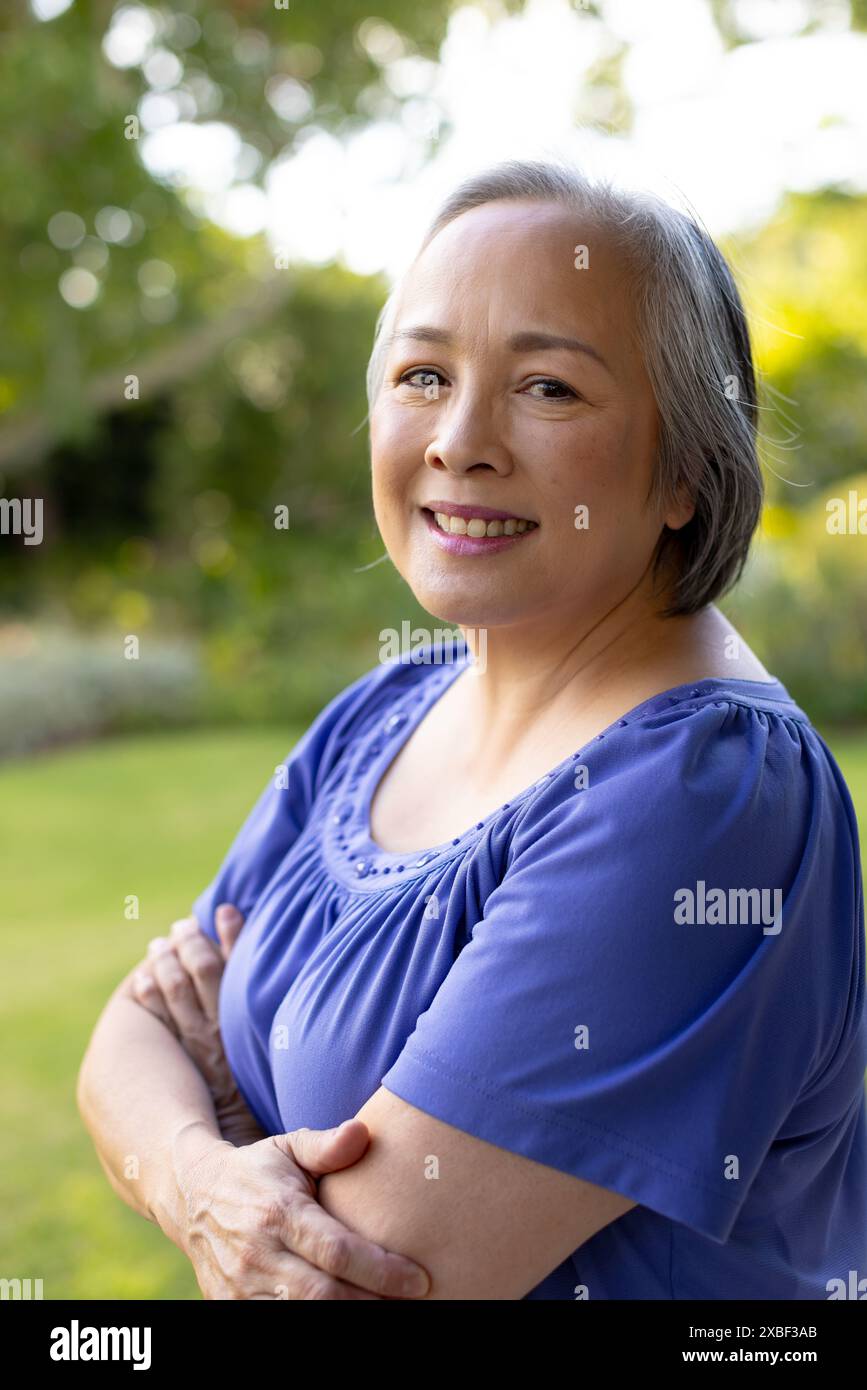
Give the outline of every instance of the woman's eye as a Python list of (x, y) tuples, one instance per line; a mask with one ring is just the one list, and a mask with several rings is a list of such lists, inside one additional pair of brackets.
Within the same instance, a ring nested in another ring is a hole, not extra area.
[[(419, 389), (424, 389), (445, 381), (441, 373), (434, 369), (413, 369), (399, 377), (398, 384), (414, 385)], [(413, 377), (421, 378), (418, 382), (412, 382)]]
[[(405, 384), (420, 390), (428, 390), (432, 387), (448, 384), (440, 370), (428, 368), (415, 368), (403, 373), (398, 379), (398, 384)], [(564, 383), (556, 379), (540, 379), (530, 383), (529, 389), (542, 388), (536, 396), (537, 399), (549, 400), (580, 399), (578, 393)]]
[(546, 388), (550, 387), (561, 393), (560, 395), (552, 395), (548, 394), (537, 396), (538, 399), (550, 400), (565, 399), (572, 397), (578, 400), (578, 395), (572, 388), (561, 382), (555, 379), (541, 379), (534, 382), (530, 383), (530, 387), (542, 387)]

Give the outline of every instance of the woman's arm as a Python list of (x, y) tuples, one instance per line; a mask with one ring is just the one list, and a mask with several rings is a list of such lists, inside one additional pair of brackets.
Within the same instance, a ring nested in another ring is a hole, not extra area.
[[(365, 1127), (352, 1122), (336, 1131), (304, 1130), (237, 1146), (220, 1136), (220, 1107), (196, 1064), (167, 1024), (135, 1000), (133, 981), (138, 965), (115, 990), (97, 1023), (80, 1070), (77, 1090), (80, 1111), (112, 1188), (135, 1211), (156, 1223), (190, 1260), (205, 1298), (371, 1299), (416, 1297), (428, 1291), (429, 1279), (414, 1263), (353, 1233), (319, 1206), (316, 1183), (321, 1176), (358, 1162), (369, 1142)], [(211, 1001), (214, 980), (201, 978), (201, 956), (186, 933), (175, 934), (179, 954), (192, 964), (192, 999)], [(194, 1023), (190, 1041), (197, 1048), (209, 1035), (206, 1023)], [(177, 1009), (185, 994), (173, 988), (168, 1002)], [(181, 1007), (176, 1020), (189, 1026), (189, 1011)]]
[(182, 1145), (187, 1157), (193, 1150), (197, 1136), (215, 1143), (222, 1138), (210, 1089), (181, 1044), (161, 1022), (136, 1002), (132, 989), (132, 970), (115, 990), (98, 1019), (79, 1071), (77, 1090), (78, 1108), (112, 1188), (125, 1202), (146, 1219), (156, 1222), (170, 1239), (183, 1250), (182, 1216), (175, 1172)]

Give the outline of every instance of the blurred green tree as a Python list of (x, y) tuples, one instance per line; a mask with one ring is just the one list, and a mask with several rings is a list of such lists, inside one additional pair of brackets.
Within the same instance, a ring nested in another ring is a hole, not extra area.
[[(278, 266), (264, 237), (237, 239), (210, 222), (193, 192), (173, 179), (155, 180), (141, 158), (142, 141), (124, 138), (130, 116), (173, 119), (223, 123), (237, 133), (236, 182), (259, 183), (318, 128), (343, 136), (402, 109), (390, 65), (397, 59), (433, 61), (456, 0), (414, 10), (387, 0), (370, 16), (366, 0), (340, 0), (324, 9), (282, 9), (247, 0), (176, 7), (79, 0), (55, 20), (39, 24), (20, 2), (0, 23), (0, 116), (17, 137), (0, 143), (0, 253), (13, 272), (0, 305), (0, 490), (45, 497), (47, 543), (31, 550), (4, 537), (0, 605), (16, 618), (202, 640), (215, 710), (247, 716), (312, 717), (324, 699), (368, 665), (377, 630), (424, 616), (383, 555), (370, 507), (363, 369), (386, 283), (336, 267)], [(867, 697), (844, 632), (865, 631), (863, 547), (823, 547), (821, 601), (804, 603), (805, 562), (819, 494), (866, 467), (867, 405), (861, 389), (867, 333), (866, 199), (832, 189), (789, 196), (766, 228), (723, 242), (746, 297), (765, 391), (762, 450), (769, 504), (758, 560), (745, 587), (744, 632), (762, 643), (779, 675), (808, 679), (804, 651), (819, 650), (840, 627), (834, 712), (867, 712)], [(621, 85), (623, 45), (614, 44), (580, 94), (587, 117), (626, 128), (632, 116)], [(737, 7), (718, 2), (714, 11), (726, 44), (742, 43)], [(804, 619), (779, 622), (787, 597)], [(289, 531), (273, 524), (279, 507), (287, 508)], [(432, 122), (428, 153), (446, 131)], [(834, 602), (840, 622), (831, 624), (822, 608)]]
[(125, 378), (135, 370), (142, 395), (151, 399), (207, 362), (230, 340), (278, 314), (292, 278), (276, 271), (261, 241), (240, 243), (208, 223), (184, 188), (171, 179), (156, 182), (141, 160), (142, 139), (164, 119), (223, 123), (238, 134), (236, 182), (261, 184), (275, 161), (291, 156), (312, 128), (346, 135), (378, 116), (395, 115), (404, 102), (384, 81), (384, 64), (400, 54), (434, 59), (449, 15), (448, 0), (411, 8), (396, 0), (381, 0), (372, 19), (367, 0), (341, 0), (334, 5), (285, 8), (236, 0), (217, 6), (191, 0), (181, 10), (169, 5), (114, 5), (105, 0), (80, 0), (55, 19), (41, 24), (20, 0), (4, 15), (0, 57), (0, 123), (9, 136), (0, 145), (0, 255), (12, 271), (0, 307), (0, 468), (7, 475), (42, 459), (58, 441), (93, 442), (103, 412), (125, 405)]

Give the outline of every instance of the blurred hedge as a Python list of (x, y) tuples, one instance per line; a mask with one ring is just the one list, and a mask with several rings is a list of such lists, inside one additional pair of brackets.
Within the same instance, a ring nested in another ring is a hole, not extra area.
[(125, 658), (121, 639), (104, 634), (96, 637), (63, 630), (35, 629), (19, 624), (0, 627), (0, 758), (23, 754), (50, 745), (135, 729), (161, 728), (167, 724), (188, 723), (202, 714), (204, 688), (200, 660), (194, 649), (179, 643), (145, 644), (137, 659)]

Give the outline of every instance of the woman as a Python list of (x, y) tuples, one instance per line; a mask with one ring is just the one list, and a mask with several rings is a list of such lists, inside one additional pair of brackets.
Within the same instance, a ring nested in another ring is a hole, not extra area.
[[(856, 818), (840, 771), (814, 727), (713, 603), (740, 576), (761, 510), (755, 382), (744, 310), (721, 253), (691, 220), (654, 199), (592, 183), (566, 167), (510, 161), (467, 181), (447, 202), (381, 315), (368, 376), (374, 511), (389, 556), (421, 604), (467, 639), (453, 662), (436, 642), (418, 660), (381, 661), (328, 704), (268, 785), (190, 918), (120, 985), (95, 1031), (78, 1086), (82, 1111), (114, 1188), (186, 1250), (207, 1298), (826, 1299), (851, 1270), (867, 1271), (867, 1147), (863, 913)], [(144, 1157), (135, 1180), (123, 1174), (129, 1152)], [(417, 1265), (424, 1272), (418, 1290), (400, 1282)]]

